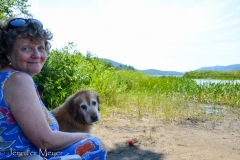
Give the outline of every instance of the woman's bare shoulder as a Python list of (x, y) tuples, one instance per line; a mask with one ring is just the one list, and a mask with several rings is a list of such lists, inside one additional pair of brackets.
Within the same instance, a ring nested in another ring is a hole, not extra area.
[(30, 84), (28, 83), (32, 84), (33, 81), (31, 76), (24, 72), (19, 71), (15, 71), (17, 72), (14, 72), (9, 76), (8, 81), (11, 85), (15, 85), (14, 84), (18, 85), (23, 84), (21, 85), (26, 84)]
[(31, 76), (26, 73), (22, 72), (15, 72), (11, 74), (6, 82), (5, 81), (4, 88), (4, 98), (7, 105), (9, 105), (15, 103), (15, 104), (19, 103), (19, 100), (22, 99), (26, 99), (26, 97), (32, 97), (32, 95), (36, 92), (35, 89), (33, 81)]

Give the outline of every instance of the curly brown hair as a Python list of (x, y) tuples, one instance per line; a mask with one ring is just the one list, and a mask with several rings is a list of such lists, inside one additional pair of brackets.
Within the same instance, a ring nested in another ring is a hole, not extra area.
[(1, 24), (0, 25), (0, 68), (5, 66), (9, 65), (9, 61), (7, 58), (7, 54), (11, 53), (13, 46), (17, 39), (22, 38), (30, 38), (32, 42), (33, 41), (42, 42), (43, 40), (45, 44), (45, 48), (47, 52), (50, 50), (51, 46), (50, 42), (49, 42), (53, 37), (52, 33), (49, 30), (45, 29), (37, 23), (35, 23), (34, 19), (31, 18), (27, 19), (21, 18), (26, 21), (26, 23), (18, 27), (14, 27), (14, 28), (8, 26), (10, 25), (9, 22), (14, 19), (18, 19), (17, 18), (13, 18), (8, 20), (5, 23)]

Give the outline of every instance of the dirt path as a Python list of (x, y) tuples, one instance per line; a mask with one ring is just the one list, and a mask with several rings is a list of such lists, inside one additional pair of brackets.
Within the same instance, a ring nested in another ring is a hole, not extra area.
[[(101, 138), (106, 144), (109, 149), (107, 159), (110, 160), (240, 160), (240, 119), (226, 118), (217, 123), (206, 122), (202, 123), (194, 122), (190, 120), (183, 125), (165, 124), (159, 121), (149, 118), (144, 119), (140, 121), (131, 122), (125, 119), (116, 118), (114, 121), (104, 121), (100, 122), (94, 126), (93, 134)], [(128, 144), (129, 139), (135, 139), (135, 146), (129, 146)]]

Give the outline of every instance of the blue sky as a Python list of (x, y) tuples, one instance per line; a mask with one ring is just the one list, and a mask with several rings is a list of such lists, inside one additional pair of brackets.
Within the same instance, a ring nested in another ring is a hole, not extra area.
[(71, 42), (75, 43), (79, 51), (84, 54), (89, 51), (100, 58), (107, 58), (124, 64), (133, 66), (137, 69), (153, 69), (184, 72), (208, 66), (240, 64), (240, 0), (139, 0), (50, 0), (27, 0), (31, 6), (29, 10), (32, 15), (43, 23), (45, 27), (52, 31), (54, 38), (52, 42), (52, 46), (59, 49)]

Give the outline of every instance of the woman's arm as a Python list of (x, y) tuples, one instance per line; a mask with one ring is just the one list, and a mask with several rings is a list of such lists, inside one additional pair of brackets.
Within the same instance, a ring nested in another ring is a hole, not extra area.
[(4, 98), (6, 103), (10, 108), (11, 112), (13, 116), (28, 139), (37, 147), (42, 149), (59, 150), (65, 148), (70, 145), (76, 142), (86, 138), (90, 137), (91, 135), (87, 133), (71, 133), (56, 131), (52, 131), (47, 122), (46, 118), (40, 105), (38, 97), (36, 93), (32, 79), (29, 75), (21, 72), (17, 72), (10, 76), (6, 83), (4, 87)]

